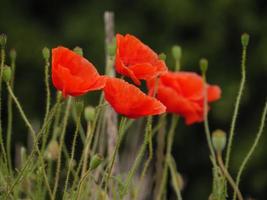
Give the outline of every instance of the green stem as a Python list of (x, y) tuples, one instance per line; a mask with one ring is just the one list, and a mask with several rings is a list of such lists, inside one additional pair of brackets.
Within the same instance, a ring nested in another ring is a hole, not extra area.
[(45, 79), (46, 95), (46, 109), (44, 121), (46, 121), (47, 120), (50, 108), (51, 96), (49, 81), (50, 77), (49, 76), (49, 68), (50, 64), (48, 59), (44, 61), (46, 62), (45, 65)]
[[(255, 150), (259, 142), (261, 135), (262, 135), (266, 120), (267, 110), (267, 103), (266, 101), (264, 109), (262, 114), (261, 121), (258, 132), (254, 141), (249, 151), (243, 161), (238, 171), (238, 173), (236, 179), (236, 184), (238, 188), (240, 181), (240, 180), (242, 173), (243, 172), (245, 167)], [(236, 198), (236, 193), (235, 191), (233, 199), (235, 200)]]
[(241, 99), (243, 92), (246, 79), (246, 59), (247, 47), (245, 46), (244, 45), (242, 51), (241, 70), (241, 80), (237, 97), (235, 104), (234, 111), (231, 123), (229, 134), (229, 139), (226, 151), (226, 157), (225, 164), (227, 170), (229, 166), (229, 164), (231, 151), (235, 129), (237, 117), (240, 105)]
[(122, 117), (119, 128), (119, 134), (115, 148), (111, 158), (111, 163), (109, 167), (108, 168), (107, 173), (107, 177), (105, 181), (105, 191), (107, 191), (107, 186), (108, 188), (109, 181), (113, 168), (115, 162), (116, 156), (118, 153), (119, 148), (123, 139), (125, 132), (124, 130), (127, 119), (126, 117)]
[(135, 175), (136, 171), (138, 168), (144, 155), (148, 144), (151, 127), (151, 122), (152, 118), (150, 117), (148, 117), (146, 125), (145, 136), (144, 141), (140, 148), (137, 156), (127, 176), (125, 184), (123, 189), (120, 193), (120, 198), (123, 199), (123, 197), (127, 194), (128, 190), (129, 187), (132, 181), (133, 176)]
[[(7, 151), (7, 155), (10, 171), (12, 174), (12, 165), (11, 148), (11, 138), (12, 132), (13, 114), (13, 105), (12, 98), (9, 93), (8, 95), (8, 99), (7, 106), (8, 111), (7, 134), (6, 147)], [(16, 67), (15, 62), (15, 58), (11, 58), (11, 63), (12, 77), (10, 83), (12, 91), (14, 87), (15, 71)]]
[[(146, 161), (143, 169), (141, 173), (140, 182), (141, 183), (142, 183), (144, 179), (149, 166), (151, 161), (152, 161), (153, 157), (153, 151), (152, 134), (152, 116), (149, 116), (147, 124), (148, 128), (147, 127), (148, 131), (147, 143), (148, 145), (148, 157)], [(136, 192), (137, 194), (134, 199), (138, 199), (138, 195), (140, 187), (141, 186), (137, 187), (137, 192)]]
[(87, 129), (85, 144), (83, 155), (83, 161), (82, 172), (82, 176), (84, 175), (87, 169), (88, 160), (90, 148), (93, 136), (92, 131), (90, 129), (90, 123), (88, 120)]
[(66, 131), (67, 123), (70, 111), (71, 103), (71, 97), (69, 97), (67, 103), (66, 109), (63, 120), (62, 132), (61, 134), (59, 146), (59, 154), (58, 156), (56, 169), (55, 182), (52, 195), (52, 200), (55, 200), (56, 196), (57, 189), (59, 180), (61, 164), (61, 160), (62, 150), (63, 145)]
[(171, 175), (173, 182), (173, 186), (178, 200), (182, 200), (181, 189), (178, 184), (177, 181), (177, 168), (175, 162), (175, 161), (171, 155), (169, 155), (167, 159), (168, 165), (170, 169)]
[(34, 147), (26, 162), (24, 166), (17, 177), (16, 178), (14, 182), (9, 189), (6, 195), (6, 199), (8, 199), (11, 194), (12, 191), (16, 184), (23, 178), (24, 172), (25, 172), (27, 168), (30, 163), (30, 162), (34, 157), (34, 155), (37, 149), (39, 139), (41, 138), (46, 128), (51, 121), (55, 113), (55, 111), (59, 105), (60, 104), (55, 104), (55, 106), (51, 109), (47, 123), (43, 125), (41, 129), (38, 133), (34, 142)]
[(165, 158), (163, 170), (162, 181), (160, 185), (158, 194), (156, 199), (159, 200), (161, 200), (161, 198), (164, 192), (166, 186), (166, 182), (168, 174), (168, 164), (167, 159), (169, 155), (171, 155), (172, 146), (173, 144), (175, 131), (178, 121), (179, 118), (177, 116), (173, 115), (172, 118), (171, 126), (167, 136), (167, 146)]
[(5, 60), (5, 50), (3, 46), (1, 49), (1, 58), (0, 75), (0, 141), (1, 149), (3, 156), (4, 162), (7, 166), (7, 155), (4, 145), (3, 137), (2, 120), (2, 81), (3, 71)]
[(69, 161), (69, 164), (66, 178), (65, 183), (63, 195), (63, 199), (64, 199), (66, 192), (69, 179), (70, 172), (72, 167), (72, 163), (74, 159), (75, 150), (76, 142), (80, 126), (81, 112), (80, 112), (77, 117), (76, 125), (76, 129), (74, 134), (72, 146), (71, 153), (71, 157)]
[[(18, 109), (20, 114), (26, 125), (29, 129), (32, 137), (34, 139), (34, 143), (37, 143), (36, 133), (35, 132), (29, 121), (24, 112), (18, 100), (14, 94), (11, 87), (9, 83), (7, 81), (6, 86), (7, 84), (7, 89), (12, 98)], [(43, 175), (45, 180), (45, 184), (49, 192), (49, 194), (52, 198), (52, 191), (51, 191), (47, 175), (46, 176), (45, 165), (43, 159), (43, 157), (39, 149), (38, 145), (36, 145), (36, 149), (39, 157), (39, 159), (41, 163), (41, 167)]]
[(217, 158), (219, 166), (223, 174), (228, 181), (231, 186), (233, 189), (237, 194), (239, 200), (243, 200), (243, 198), (241, 192), (240, 192), (238, 187), (232, 178), (225, 166), (222, 159), (221, 152), (217, 152)]

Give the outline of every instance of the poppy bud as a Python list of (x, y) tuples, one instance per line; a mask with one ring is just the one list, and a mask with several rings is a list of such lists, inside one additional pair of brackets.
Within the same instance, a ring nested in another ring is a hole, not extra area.
[(212, 142), (214, 147), (217, 152), (222, 152), (226, 144), (226, 133), (223, 131), (219, 129), (217, 130), (215, 130), (212, 134)]
[(115, 37), (112, 41), (112, 43), (108, 45), (107, 46), (108, 55), (110, 56), (114, 56), (116, 52), (116, 41)]
[(247, 47), (249, 43), (249, 38), (250, 38), (249, 34), (245, 33), (244, 32), (241, 36), (241, 42), (243, 47)]
[(7, 38), (6, 34), (2, 33), (1, 35), (0, 33), (0, 44), (2, 48), (4, 48), (6, 44), (7, 40)]
[(83, 49), (77, 46), (73, 49), (74, 52), (81, 56), (83, 56)]
[(3, 69), (3, 77), (2, 77), (5, 82), (9, 82), (11, 78), (12, 74), (11, 68), (9, 66), (5, 65)]
[(103, 159), (103, 157), (97, 154), (96, 155), (92, 155), (94, 156), (92, 157), (90, 162), (89, 169), (92, 170), (96, 169), (101, 163)]
[(159, 59), (165, 61), (166, 59), (166, 54), (164, 53), (160, 53), (159, 55)]
[(84, 105), (83, 101), (76, 101), (75, 104), (77, 115), (80, 115), (82, 113), (84, 106)]
[(57, 141), (56, 140), (52, 140), (48, 145), (48, 146), (45, 152), (45, 158), (48, 160), (56, 160), (58, 158), (59, 152), (59, 145)]
[(44, 47), (42, 51), (43, 56), (45, 60), (49, 60), (50, 56), (50, 52), (49, 48), (45, 47)]
[(95, 117), (95, 108), (91, 106), (87, 106), (84, 111), (84, 116), (87, 121), (93, 121)]
[(201, 61), (199, 63), (201, 71), (203, 74), (206, 74), (206, 72), (208, 68), (208, 60), (204, 58), (203, 58), (199, 60)]
[(172, 54), (175, 60), (180, 60), (182, 56), (182, 50), (180, 46), (176, 45), (172, 47)]
[(15, 49), (11, 49), (10, 52), (10, 56), (11, 60), (15, 60), (16, 58), (16, 50)]

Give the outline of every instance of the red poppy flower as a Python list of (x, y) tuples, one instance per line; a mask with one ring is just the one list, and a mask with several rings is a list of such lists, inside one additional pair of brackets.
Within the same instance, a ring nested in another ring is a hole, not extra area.
[(52, 49), (52, 80), (55, 87), (62, 92), (65, 97), (68, 95), (74, 96), (78, 96), (84, 94), (89, 91), (97, 90), (103, 88), (105, 84), (105, 80), (104, 76), (100, 76), (92, 63), (87, 60), (81, 56), (70, 50), (64, 47), (59, 47)]
[(147, 80), (152, 78), (163, 72), (167, 72), (167, 68), (164, 61), (160, 60), (158, 55), (150, 48), (135, 37), (131, 35), (127, 34), (125, 36), (118, 34), (116, 36), (117, 49), (116, 52), (116, 62), (115, 60), (116, 71), (121, 74), (129, 77), (133, 80), (135, 84), (140, 85), (140, 79)]
[[(202, 77), (192, 72), (168, 72), (160, 77), (158, 83), (157, 97), (167, 108), (167, 112), (175, 113), (185, 118), (187, 126), (196, 122), (202, 122), (203, 118), (204, 106), (203, 108), (204, 94), (203, 81)], [(219, 87), (215, 85), (206, 84), (207, 92), (207, 101), (211, 102), (215, 101), (219, 99), (221, 95), (221, 91)], [(147, 83), (149, 90), (150, 94), (152, 93), (155, 85), (155, 80), (152, 80)]]
[(107, 81), (104, 90), (105, 99), (109, 102), (116, 112), (126, 116), (130, 118), (135, 118), (152, 115), (157, 115), (165, 112), (166, 108), (163, 104), (158, 101), (157, 99), (147, 95), (135, 86), (126, 82), (123, 80), (116, 78), (107, 78)]

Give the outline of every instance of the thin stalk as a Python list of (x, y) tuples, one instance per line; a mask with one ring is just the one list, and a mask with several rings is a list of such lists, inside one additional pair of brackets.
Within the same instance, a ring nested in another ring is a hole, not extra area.
[(241, 99), (241, 98), (243, 94), (246, 78), (246, 62), (247, 46), (243, 46), (242, 52), (241, 69), (241, 80), (238, 92), (237, 97), (235, 102), (234, 111), (232, 118), (229, 134), (229, 139), (226, 151), (226, 155), (225, 162), (226, 169), (228, 169), (229, 165), (231, 151), (233, 140), (234, 135), (235, 131), (237, 117), (240, 105)]
[(117, 142), (113, 153), (111, 158), (111, 162), (107, 170), (107, 177), (105, 181), (105, 191), (107, 191), (107, 189), (109, 182), (110, 177), (112, 172), (116, 157), (118, 153), (119, 148), (123, 139), (125, 131), (124, 130), (127, 119), (126, 117), (122, 117), (119, 128), (119, 136), (117, 140)]
[(243, 198), (241, 192), (240, 192), (238, 187), (234, 181), (226, 168), (226, 167), (223, 162), (221, 154), (221, 152), (217, 152), (217, 160), (220, 168), (223, 174), (233, 189), (237, 194), (238, 200), (243, 200)]
[[(166, 126), (166, 114), (164, 114), (160, 116), (159, 123), (158, 122), (159, 129), (157, 135), (157, 140), (156, 159), (156, 164), (155, 168), (156, 168), (155, 180), (154, 197), (155, 199), (159, 190), (162, 178), (163, 172), (164, 153), (165, 144)], [(153, 136), (153, 132), (155, 128), (152, 130), (152, 134)]]
[[(238, 171), (238, 173), (236, 179), (236, 184), (238, 188), (240, 181), (240, 180), (242, 173), (243, 172), (245, 167), (255, 150), (258, 144), (260, 139), (263, 132), (264, 126), (265, 126), (267, 111), (267, 101), (263, 110), (263, 111), (259, 128), (258, 132), (254, 141), (250, 149), (242, 162), (242, 163)], [(235, 191), (233, 199), (235, 200), (236, 198), (236, 193)]]
[(59, 179), (61, 165), (61, 161), (62, 149), (64, 141), (66, 131), (67, 123), (70, 111), (71, 103), (72, 100), (70, 96), (67, 101), (66, 109), (63, 120), (62, 132), (61, 134), (59, 146), (59, 154), (58, 156), (56, 169), (55, 182), (52, 195), (52, 200), (55, 200), (56, 196), (56, 195)]
[(65, 183), (63, 195), (63, 199), (64, 199), (66, 192), (69, 179), (70, 172), (72, 167), (72, 163), (74, 159), (75, 150), (76, 142), (80, 126), (81, 112), (80, 112), (77, 117), (76, 125), (76, 129), (74, 134), (72, 146), (71, 153), (71, 157), (69, 161), (69, 164), (66, 178)]
[(182, 200), (181, 190), (177, 182), (177, 168), (175, 162), (175, 161), (171, 155), (169, 155), (167, 159), (168, 165), (170, 169), (171, 175), (173, 181), (173, 185), (176, 195), (176, 196), (178, 200)]
[(150, 117), (148, 117), (146, 125), (145, 135), (144, 137), (144, 141), (140, 148), (136, 158), (127, 176), (125, 184), (123, 189), (120, 193), (120, 198), (123, 199), (123, 197), (127, 194), (128, 190), (129, 187), (132, 181), (132, 179), (135, 174), (137, 170), (140, 165), (141, 161), (142, 160), (145, 153), (145, 151), (147, 147), (149, 139), (149, 137), (151, 130), (151, 121)]
[(90, 123), (88, 120), (87, 125), (87, 130), (85, 144), (83, 155), (83, 160), (82, 171), (82, 175), (83, 177), (86, 171), (87, 171), (87, 167), (89, 154), (91, 144), (93, 136), (92, 132), (90, 128), (91, 126), (90, 127)]
[(3, 156), (4, 162), (7, 166), (7, 155), (4, 145), (3, 137), (2, 120), (2, 83), (3, 71), (5, 60), (5, 50), (3, 46), (1, 48), (1, 58), (0, 75), (0, 141), (1, 149)]
[(16, 178), (15, 180), (9, 189), (6, 195), (6, 199), (8, 199), (11, 194), (12, 191), (15, 186), (23, 177), (24, 173), (27, 169), (27, 168), (31, 161), (34, 157), (34, 155), (37, 149), (39, 139), (41, 138), (45, 130), (48, 125), (49, 121), (50, 123), (53, 117), (54, 117), (55, 111), (59, 105), (60, 104), (55, 104), (55, 106), (51, 109), (47, 123), (43, 125), (41, 129), (38, 133), (34, 142), (34, 146), (33, 150), (32, 150), (30, 155), (29, 155), (27, 160), (24, 166), (21, 170), (19, 174)]
[[(12, 174), (12, 165), (11, 148), (11, 138), (12, 132), (13, 114), (13, 103), (12, 98), (8, 93), (7, 108), (8, 112), (7, 127), (7, 138), (6, 143), (7, 155), (10, 171)], [(11, 64), (12, 76), (10, 82), (10, 84), (13, 91), (14, 85), (15, 73), (16, 67), (15, 58), (12, 57), (11, 60)]]
[(50, 88), (49, 79), (50, 81), (49, 72), (49, 68), (50, 64), (48, 59), (45, 59), (45, 79), (44, 79), (46, 91), (46, 109), (44, 121), (46, 121), (47, 120), (50, 108), (51, 100), (51, 95)]
[[(18, 100), (14, 94), (10, 85), (10, 83), (6, 82), (7, 88), (8, 91), (17, 107), (21, 116), (24, 121), (26, 125), (29, 129), (32, 137), (34, 139), (34, 143), (38, 142), (37, 141), (36, 134), (33, 128), (25, 114)], [(43, 175), (45, 180), (45, 184), (49, 192), (49, 195), (52, 196), (52, 191), (51, 191), (47, 175), (46, 176), (45, 165), (43, 159), (43, 157), (39, 149), (38, 145), (36, 145), (36, 149), (39, 157), (40, 163), (41, 161), (41, 167)]]
[[(147, 138), (148, 142), (147, 140), (148, 148), (148, 157), (146, 161), (143, 169), (141, 173), (140, 182), (141, 183), (142, 183), (144, 179), (149, 166), (151, 161), (152, 161), (153, 157), (153, 152), (152, 135), (152, 116), (150, 116), (149, 115), (147, 124), (148, 128), (147, 127), (148, 131), (148, 136)], [(137, 191), (134, 199), (138, 199), (138, 196), (141, 184), (137, 187)]]
[(179, 118), (177, 116), (173, 115), (172, 117), (171, 126), (167, 136), (167, 146), (165, 158), (163, 170), (162, 181), (159, 188), (159, 192), (156, 199), (159, 200), (160, 200), (164, 192), (166, 186), (166, 182), (168, 174), (168, 166), (167, 159), (169, 155), (171, 155), (172, 146), (173, 144), (175, 131), (178, 121)]

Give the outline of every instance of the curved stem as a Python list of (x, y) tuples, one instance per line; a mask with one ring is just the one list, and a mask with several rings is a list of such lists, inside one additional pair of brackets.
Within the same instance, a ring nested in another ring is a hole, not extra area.
[(58, 185), (60, 172), (61, 165), (61, 161), (62, 149), (64, 141), (66, 131), (67, 123), (70, 111), (71, 103), (71, 97), (69, 97), (67, 103), (65, 114), (63, 120), (63, 126), (61, 135), (60, 139), (59, 150), (59, 154), (58, 156), (56, 169), (55, 182), (52, 195), (52, 200), (54, 200), (55, 199)]
[(177, 116), (173, 115), (172, 117), (171, 126), (167, 136), (167, 144), (166, 155), (165, 155), (163, 171), (162, 180), (160, 185), (158, 194), (156, 199), (159, 200), (160, 200), (164, 192), (166, 185), (167, 178), (168, 174), (168, 164), (167, 159), (169, 155), (171, 155), (172, 146), (173, 144), (175, 131), (178, 121), (179, 118)]
[(241, 70), (241, 80), (237, 97), (235, 104), (234, 111), (231, 123), (229, 134), (229, 139), (226, 151), (226, 155), (225, 162), (226, 169), (228, 169), (229, 165), (231, 150), (234, 135), (235, 131), (236, 122), (239, 109), (240, 105), (241, 99), (243, 92), (246, 79), (246, 55), (247, 49), (245, 45), (242, 50)]
[[(7, 84), (7, 89), (12, 98), (18, 109), (20, 114), (26, 125), (29, 129), (32, 137), (34, 139), (34, 143), (36, 143), (38, 142), (35, 131), (34, 130), (28, 119), (25, 114), (18, 100), (14, 94), (9, 83), (7, 81), (6, 86)], [(43, 157), (39, 149), (38, 145), (36, 145), (36, 149), (41, 163), (41, 167), (43, 175), (45, 180), (45, 184), (48, 190), (51, 197), (52, 197), (52, 191), (51, 191), (47, 175), (46, 176), (45, 165), (43, 159)]]
[[(10, 169), (11, 174), (12, 172), (12, 164), (11, 147), (11, 138), (12, 132), (13, 114), (13, 103), (12, 98), (9, 93), (8, 96), (8, 100), (7, 107), (8, 111), (7, 134), (6, 144), (7, 154), (8, 161)], [(16, 66), (15, 62), (15, 58), (11, 58), (11, 63), (12, 77), (10, 83), (12, 91), (14, 87), (15, 72)]]
[(48, 114), (50, 109), (51, 95), (49, 81), (49, 69), (50, 63), (49, 65), (49, 60), (44, 61), (46, 62), (45, 65), (45, 79), (46, 95), (46, 109), (44, 121), (46, 121), (48, 117)]
[[(261, 135), (262, 135), (266, 120), (267, 110), (267, 103), (266, 101), (264, 109), (262, 114), (261, 121), (258, 132), (254, 141), (249, 151), (243, 161), (238, 171), (238, 173), (236, 179), (236, 185), (239, 186), (240, 180), (242, 173), (243, 172), (246, 165), (251, 157), (251, 156), (254, 152), (259, 142)], [(233, 199), (235, 200), (236, 198), (236, 193), (235, 191)]]
[(105, 179), (105, 191), (107, 191), (107, 186), (108, 188), (109, 181), (112, 171), (115, 161), (116, 157), (117, 154), (123, 138), (125, 133), (125, 131), (124, 130), (127, 119), (126, 117), (122, 117), (120, 124), (119, 131), (119, 137), (118, 137), (116, 145), (114, 151), (112, 155), (111, 162), (110, 166), (108, 168), (106, 181)]
[(140, 184), (138, 188), (137, 187), (137, 191), (134, 199), (138, 199), (138, 195), (140, 187), (142, 182), (145, 177), (147, 171), (151, 161), (152, 161), (153, 157), (153, 151), (152, 134), (152, 116), (149, 116), (147, 124), (148, 133), (148, 137), (145, 139), (147, 139), (146, 143), (148, 144), (148, 157), (146, 161), (143, 169), (141, 173), (140, 182)]
[(235, 183), (231, 176), (228, 172), (225, 166), (224, 165), (221, 154), (221, 152), (217, 152), (217, 158), (219, 166), (223, 174), (230, 184), (233, 189), (237, 194), (239, 200), (243, 200), (243, 198), (241, 192), (240, 192), (238, 187)]
[(80, 126), (81, 112), (80, 112), (77, 117), (76, 125), (76, 129), (74, 134), (72, 146), (71, 153), (71, 157), (69, 161), (69, 164), (66, 178), (65, 183), (63, 195), (63, 199), (64, 199), (66, 192), (69, 179), (70, 172), (72, 167), (72, 163), (74, 158), (75, 150), (76, 142)]

